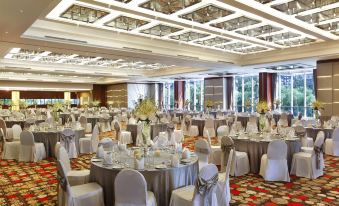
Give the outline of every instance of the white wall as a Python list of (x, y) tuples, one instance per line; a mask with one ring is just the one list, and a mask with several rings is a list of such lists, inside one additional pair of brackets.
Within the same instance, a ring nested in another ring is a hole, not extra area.
[(135, 102), (137, 102), (141, 94), (143, 98), (147, 97), (155, 100), (158, 99), (158, 94), (156, 84), (138, 84), (128, 83), (127, 85), (128, 103), (128, 107), (130, 108), (134, 108), (135, 104)]

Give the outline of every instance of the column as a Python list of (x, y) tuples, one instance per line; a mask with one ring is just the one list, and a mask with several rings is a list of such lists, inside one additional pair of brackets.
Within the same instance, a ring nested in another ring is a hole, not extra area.
[(178, 103), (177, 107), (180, 109), (183, 109), (185, 98), (185, 81), (175, 81), (174, 84), (174, 101)]
[(11, 99), (12, 101), (12, 110), (18, 110), (20, 109), (19, 105), (20, 99), (20, 91), (12, 91)]

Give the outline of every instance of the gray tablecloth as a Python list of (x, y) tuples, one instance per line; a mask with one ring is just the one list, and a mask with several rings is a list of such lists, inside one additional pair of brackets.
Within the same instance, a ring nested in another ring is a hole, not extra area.
[[(258, 174), (259, 172), (261, 159), (262, 155), (267, 153), (268, 146), (269, 142), (265, 141), (254, 141), (246, 139), (233, 139), (235, 144), (235, 147), (236, 151), (246, 152), (248, 154), (250, 165), (250, 172), (253, 173)], [(291, 140), (286, 140), (287, 146), (288, 146), (287, 157), (288, 164), (289, 168), (290, 168), (292, 160), (293, 154), (301, 151), (301, 141), (299, 140), (289, 141)]]
[(325, 139), (330, 138), (332, 138), (332, 134), (334, 130), (335, 129), (329, 128), (331, 129), (319, 128), (308, 128), (310, 127), (306, 128), (306, 133), (307, 137), (312, 137), (315, 142), (315, 140), (317, 135), (319, 131), (323, 131), (325, 135)]
[(126, 131), (132, 132), (131, 133), (131, 135), (133, 142), (134, 145), (136, 142), (137, 133), (137, 129), (138, 125), (136, 124), (127, 124), (127, 126)]
[[(6, 121), (6, 126), (7, 128), (11, 128), (14, 124), (16, 124), (20, 125), (23, 130), (24, 126), (24, 125), (26, 121), (27, 120), (6, 120), (5, 123)], [(36, 124), (38, 124), (45, 121), (46, 120), (36, 120)]]
[[(100, 117), (94, 116), (96, 117), (87, 117), (87, 122), (92, 124), (92, 128), (94, 128), (94, 126), (95, 126), (97, 122), (99, 122)], [(112, 117), (110, 117), (109, 120), (109, 122), (112, 122)]]
[[(192, 125), (194, 125), (198, 126), (199, 134), (199, 136), (203, 136), (203, 131), (205, 124), (205, 119), (192, 119)], [(215, 119), (214, 122), (215, 131), (217, 131), (217, 129), (219, 126), (226, 125), (227, 123), (226, 119)]]
[[(71, 113), (60, 113), (59, 116), (59, 118), (63, 119), (62, 120), (62, 124), (64, 125), (67, 119), (70, 118)], [(73, 120), (70, 119), (69, 121), (71, 122)]]
[[(189, 185), (193, 185), (198, 177), (199, 168), (197, 158), (192, 164), (186, 165), (180, 165), (180, 167), (161, 170), (139, 171), (145, 178), (147, 183), (147, 190), (153, 192), (157, 201), (157, 206), (168, 206), (170, 201), (172, 190)], [(116, 175), (120, 172), (120, 170), (102, 167), (102, 163), (92, 162), (90, 170), (90, 182), (95, 182), (103, 187), (105, 205), (114, 205), (115, 196), (114, 195), (114, 183)]]
[[(35, 142), (39, 142), (44, 143), (44, 144), (46, 151), (46, 156), (49, 157), (55, 157), (55, 146), (58, 141), (60, 141), (61, 131), (42, 132), (38, 131), (40, 132), (33, 131), (34, 138)], [(85, 136), (84, 128), (80, 130), (75, 130), (75, 142), (78, 153), (79, 151), (79, 139)]]
[(240, 121), (243, 128), (246, 128), (247, 127), (247, 123), (249, 120), (249, 116), (237, 116), (237, 121)]

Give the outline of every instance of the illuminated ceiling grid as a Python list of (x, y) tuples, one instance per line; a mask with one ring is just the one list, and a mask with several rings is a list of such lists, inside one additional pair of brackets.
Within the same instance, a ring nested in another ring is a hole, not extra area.
[[(79, 5), (85, 7), (89, 7), (95, 10), (108, 12), (109, 14), (99, 21), (87, 22), (76, 19), (70, 19), (68, 22), (101, 28), (119, 32), (126, 32), (131, 34), (159, 39), (169, 41), (175, 41), (186, 44), (240, 54), (246, 54), (285, 48), (323, 41), (323, 40), (298, 30), (284, 26), (277, 22), (272, 21), (227, 4), (217, 0), (132, 0), (128, 1), (96, 0), (79, 0), (68, 3), (64, 0), (59, 5), (47, 15), (47, 18), (57, 20), (66, 21), (61, 16), (65, 10), (75, 5)], [(258, 9), (270, 9), (274, 10), (279, 14), (289, 15), (297, 21), (304, 21), (320, 31), (320, 29), (329, 34), (337, 34), (339, 20), (337, 16), (339, 3), (335, 0), (321, 1), (317, 0), (235, 0), (249, 5)], [(260, 49), (244, 50), (243, 47), (224, 47), (225, 42), (220, 41), (220, 44), (208, 43), (209, 38), (212, 43), (214, 38), (220, 38), (232, 40), (237, 45), (250, 44), (250, 48), (262, 48)], [(107, 18), (112, 14), (112, 19)]]
[(12, 48), (9, 52), (4, 58), (7, 59), (11, 59), (28, 61), (44, 63), (50, 63), (63, 64), (74, 65), (81, 66), (79, 65), (90, 66), (94, 66), (106, 68), (112, 68), (128, 70), (139, 70), (143, 71), (150, 70), (155, 70), (172, 67), (170, 66), (157, 63), (148, 63), (140, 61), (131, 61), (120, 59), (109, 59), (101, 57), (85, 56), (74, 54), (63, 54), (47, 51), (36, 51), (17, 48)]

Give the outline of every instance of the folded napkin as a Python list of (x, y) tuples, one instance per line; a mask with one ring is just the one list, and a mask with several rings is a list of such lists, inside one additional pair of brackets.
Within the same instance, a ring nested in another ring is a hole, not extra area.
[(112, 152), (104, 152), (104, 159), (103, 164), (113, 164), (113, 159)]
[(184, 148), (182, 153), (182, 157), (183, 159), (187, 159), (190, 158), (191, 153), (189, 149), (185, 148)]
[(171, 166), (174, 167), (179, 167), (179, 157), (178, 159), (177, 155), (171, 155)]
[(98, 148), (96, 155), (97, 158), (103, 158), (104, 156), (104, 150), (102, 145), (101, 144)]
[(144, 168), (144, 158), (139, 159), (135, 158), (134, 157), (134, 161), (135, 169), (139, 170), (143, 170)]

